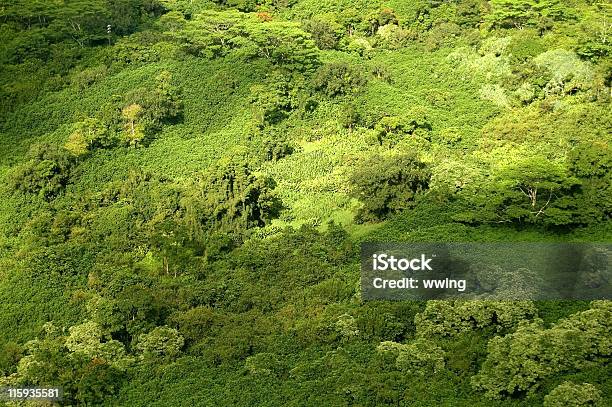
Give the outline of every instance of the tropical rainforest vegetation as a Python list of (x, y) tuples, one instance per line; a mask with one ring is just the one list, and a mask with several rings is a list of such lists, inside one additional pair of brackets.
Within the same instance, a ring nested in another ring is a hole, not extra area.
[(62, 386), (65, 405), (159, 406), (587, 406), (612, 404), (612, 304), (608, 301), (427, 301), (362, 301), (359, 284), (359, 245), (363, 242), (460, 242), (535, 241), (611, 242), (612, 175), (612, 5), (606, 0), (0, 0), (0, 386)]

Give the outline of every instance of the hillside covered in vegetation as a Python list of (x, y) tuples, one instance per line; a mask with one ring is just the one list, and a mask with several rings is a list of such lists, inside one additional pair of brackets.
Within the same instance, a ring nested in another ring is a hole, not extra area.
[(162, 406), (579, 406), (612, 404), (612, 304), (608, 301), (362, 301), (359, 283), (359, 247), (362, 242), (612, 242), (612, 170), (612, 6), (608, 0), (0, 0), (0, 386), (63, 386), (63, 405)]

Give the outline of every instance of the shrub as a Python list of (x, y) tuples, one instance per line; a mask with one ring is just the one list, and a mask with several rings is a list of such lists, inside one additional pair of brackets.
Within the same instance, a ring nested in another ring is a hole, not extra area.
[(348, 314), (342, 314), (335, 323), (335, 328), (338, 333), (343, 340), (348, 340), (358, 336), (359, 332), (356, 319), (352, 316)]
[(283, 368), (281, 363), (279, 359), (276, 354), (270, 353), (259, 353), (255, 355), (247, 357), (245, 362), (245, 366), (250, 374), (277, 375), (281, 372)]

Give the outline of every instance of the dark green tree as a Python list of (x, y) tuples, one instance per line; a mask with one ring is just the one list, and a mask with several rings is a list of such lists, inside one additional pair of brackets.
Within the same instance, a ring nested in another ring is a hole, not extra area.
[(350, 181), (352, 188), (352, 195), (364, 204), (357, 216), (358, 221), (379, 221), (394, 213), (414, 207), (416, 197), (428, 189), (431, 175), (426, 165), (418, 159), (415, 153), (407, 153), (389, 157), (375, 156), (363, 162), (351, 176)]
[(191, 186), (183, 202), (185, 208), (187, 224), (191, 231), (197, 235), (211, 230), (224, 230), (238, 232), (253, 227), (262, 226), (278, 215), (280, 208), (280, 202), (273, 193), (275, 184), (272, 179), (258, 176), (253, 173), (245, 159), (240, 153), (227, 158), (222, 159), (202, 174), (197, 183)]
[(522, 28), (527, 26), (536, 27), (542, 32), (550, 28), (553, 22), (563, 20), (570, 17), (569, 11), (560, 0), (491, 0), (491, 12), (487, 18), (494, 26), (504, 28)]
[(366, 84), (367, 80), (365, 74), (358, 68), (343, 62), (338, 63), (333, 63), (325, 65), (318, 70), (313, 80), (313, 84), (315, 89), (323, 91), (327, 95), (331, 97), (355, 94)]
[(31, 194), (37, 194), (46, 200), (50, 200), (57, 196), (65, 187), (68, 184), (74, 164), (74, 157), (66, 150), (53, 145), (41, 144), (37, 144), (32, 147), (27, 156), (28, 160), (19, 165), (12, 170), (9, 175), (9, 184), (13, 190), (19, 191)]

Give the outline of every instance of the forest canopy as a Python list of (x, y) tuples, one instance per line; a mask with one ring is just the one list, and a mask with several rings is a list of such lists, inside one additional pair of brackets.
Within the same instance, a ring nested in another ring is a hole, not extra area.
[(612, 5), (599, 0), (0, 0), (0, 363), (0, 387), (63, 387), (63, 405), (158, 406), (166, 405), (427, 406), (603, 406), (612, 404), (612, 311), (609, 301), (364, 301), (358, 282), (361, 242), (611, 242), (612, 171)]

